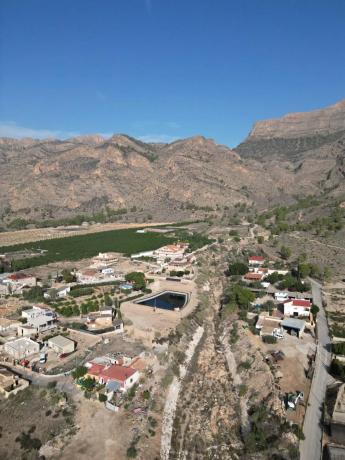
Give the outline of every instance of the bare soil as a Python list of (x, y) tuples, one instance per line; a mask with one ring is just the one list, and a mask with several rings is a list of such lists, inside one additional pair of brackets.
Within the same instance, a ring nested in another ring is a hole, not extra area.
[(6, 400), (0, 400), (0, 421), (1, 431), (0, 458), (3, 460), (10, 460), (23, 458), (38, 459), (39, 455), (37, 449), (27, 449), (21, 448), (21, 443), (16, 441), (17, 437), (24, 433), (31, 432), (31, 439), (39, 439), (42, 445), (57, 436), (63, 432), (66, 442), (74, 432), (74, 406), (70, 399), (65, 399), (60, 392), (42, 388), (31, 386), (14, 396)]

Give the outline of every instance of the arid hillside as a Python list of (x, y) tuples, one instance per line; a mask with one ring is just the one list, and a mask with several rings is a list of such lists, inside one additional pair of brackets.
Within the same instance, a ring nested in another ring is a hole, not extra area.
[(107, 209), (115, 210), (136, 207), (161, 220), (188, 217), (192, 208), (211, 210), (232, 206), (239, 202), (254, 203), (263, 207), (288, 201), (297, 195), (326, 193), (338, 194), (344, 191), (345, 158), (345, 101), (331, 107), (313, 112), (288, 115), (280, 119), (260, 122), (255, 125), (248, 138), (234, 150), (199, 136), (177, 141), (170, 144), (147, 144), (125, 135), (115, 135), (108, 140), (98, 136), (84, 136), (66, 140), (0, 139), (0, 220), (4, 226), (15, 218), (39, 220), (72, 216), (79, 214), (91, 214)]

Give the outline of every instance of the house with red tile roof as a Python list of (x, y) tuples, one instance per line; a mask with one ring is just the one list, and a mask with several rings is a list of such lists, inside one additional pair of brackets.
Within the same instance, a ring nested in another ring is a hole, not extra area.
[(132, 367), (119, 365), (117, 364), (105, 365), (91, 362), (86, 364), (87, 369), (88, 367), (87, 375), (92, 378), (94, 378), (99, 382), (106, 385), (110, 382), (116, 382), (120, 385), (120, 390), (126, 391), (134, 385), (139, 379), (140, 375), (138, 371)]
[(261, 273), (248, 272), (245, 276), (244, 274), (244, 280), (249, 281), (261, 281), (263, 279), (264, 275)]
[(258, 256), (254, 255), (248, 257), (248, 261), (249, 265), (254, 265), (256, 266), (261, 265), (259, 266), (263, 265), (266, 259), (262, 256)]
[(292, 299), (284, 302), (283, 307), (284, 305), (284, 315), (287, 316), (293, 316), (297, 317), (302, 316), (309, 317), (312, 304), (309, 300), (303, 299)]

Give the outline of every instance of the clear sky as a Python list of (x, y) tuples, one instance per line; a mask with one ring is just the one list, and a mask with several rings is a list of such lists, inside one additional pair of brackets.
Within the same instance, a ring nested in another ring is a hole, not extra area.
[(292, 111), (306, 111), (332, 104), (345, 97), (345, 0), (0, 0), (0, 135), (45, 137), (49, 136), (68, 137), (76, 134), (97, 133), (126, 133), (144, 140), (163, 141), (200, 134), (233, 147), (246, 137), (254, 121), (276, 117)]

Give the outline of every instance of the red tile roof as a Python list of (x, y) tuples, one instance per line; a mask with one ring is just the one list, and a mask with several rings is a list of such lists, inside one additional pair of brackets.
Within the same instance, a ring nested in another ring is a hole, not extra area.
[(16, 281), (14, 280), (26, 279), (32, 277), (32, 275), (28, 275), (23, 273), (15, 273), (7, 277), (10, 279)]
[(309, 300), (301, 299), (295, 299), (291, 300), (288, 300), (283, 303), (288, 303), (292, 302), (292, 306), (301, 307), (305, 307), (310, 308), (311, 306), (311, 302)]
[(123, 383), (134, 374), (138, 371), (130, 367), (126, 367), (118, 365), (113, 365), (107, 368), (106, 368), (101, 372), (100, 377), (106, 382), (109, 380), (115, 380), (119, 382)]
[(97, 363), (91, 363), (91, 367), (89, 367), (87, 373), (91, 375), (99, 377), (103, 370), (104, 370), (105, 366)]
[(264, 257), (260, 256), (251, 256), (250, 255), (249, 260), (254, 261), (264, 261), (265, 259)]
[(243, 277), (247, 280), (261, 280), (263, 276), (263, 275), (259, 273), (255, 273), (249, 272)]

